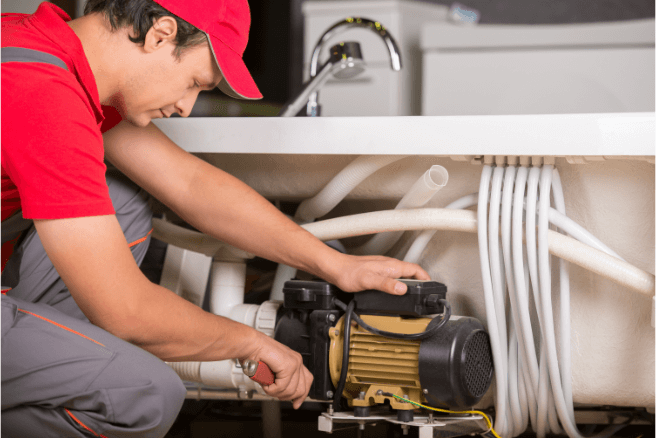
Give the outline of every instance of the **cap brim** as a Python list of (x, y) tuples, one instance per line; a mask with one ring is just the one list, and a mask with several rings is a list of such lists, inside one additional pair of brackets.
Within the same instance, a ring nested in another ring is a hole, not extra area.
[(250, 74), (240, 55), (235, 52), (218, 39), (208, 34), (209, 44), (223, 78), (217, 87), (222, 91), (233, 98), (254, 100), (261, 99), (262, 95)]

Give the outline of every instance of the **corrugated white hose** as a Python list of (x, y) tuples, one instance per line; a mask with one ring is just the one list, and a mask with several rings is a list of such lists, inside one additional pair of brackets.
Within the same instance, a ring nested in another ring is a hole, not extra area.
[[(359, 156), (346, 166), (322, 189), (316, 195), (301, 202), (294, 217), (301, 223), (313, 222), (317, 217), (321, 217), (328, 213), (338, 204), (356, 187), (369, 176), (384, 167), (405, 157), (404, 155), (393, 156), (387, 155), (380, 156)], [(270, 296), (271, 300), (284, 300), (283, 289), (285, 282), (292, 279), (296, 274), (297, 269), (280, 263), (277, 268)]]
[(496, 394), (496, 415), (494, 427), (499, 435), (503, 437), (508, 436), (507, 417), (507, 390), (505, 370), (503, 359), (500, 334), (497, 322), (497, 313), (495, 307), (488, 249), (487, 228), (487, 218), (488, 194), (492, 171), (490, 165), (484, 165), (481, 176), (479, 190), (479, 198), (477, 215), (479, 252), (487, 322), (495, 372)]
[[(589, 246), (604, 252), (624, 261), (624, 259), (584, 228), (573, 220), (560, 212), (556, 209), (550, 207), (549, 212), (549, 222), (577, 240)], [(418, 235), (415, 239), (404, 257), (404, 261), (415, 263), (419, 261), (421, 255), (437, 230), (425, 230)], [(474, 193), (463, 197), (446, 206), (447, 209), (465, 209), (477, 205), (478, 199), (478, 193)]]
[[(476, 213), (468, 210), (451, 210), (436, 208), (422, 208), (411, 210), (387, 210), (346, 216), (303, 225), (304, 228), (323, 241), (376, 233), (385, 231), (412, 230), (422, 230), (431, 229), (477, 233)], [(616, 258), (554, 231), (549, 230), (549, 251), (554, 255), (596, 273), (617, 283), (651, 298), (654, 294), (655, 279), (653, 275)]]
[[(553, 167), (546, 164), (541, 172), (540, 185), (540, 200), (542, 212), (538, 217), (539, 264), (541, 289), (541, 305), (543, 328), (543, 338), (547, 348), (547, 358), (550, 377), (557, 410), (564, 429), (571, 438), (583, 438), (573, 421), (573, 412), (569, 412), (562, 388), (557, 356), (551, 299), (551, 277), (548, 248), (549, 244), (549, 225), (547, 213), (551, 187)], [(598, 438), (611, 436), (624, 425), (616, 425), (607, 428), (594, 436)]]
[(407, 156), (402, 155), (394, 156), (385, 155), (381, 156), (359, 156), (345, 167), (316, 195), (311, 198), (304, 200), (299, 206), (295, 215), (296, 218), (304, 222), (312, 222), (317, 218), (323, 216), (329, 212), (351, 192), (356, 187), (369, 176), (384, 167)]
[[(409, 209), (421, 207), (428, 203), (432, 197), (446, 185), (448, 181), (448, 173), (446, 169), (439, 165), (433, 165), (419, 178), (402, 198), (394, 209)], [(389, 232), (376, 234), (367, 242), (354, 250), (354, 254), (385, 254), (399, 239), (404, 232)]]
[[(432, 239), (437, 230), (424, 230), (417, 236), (406, 253), (404, 260), (411, 263), (417, 263), (430, 240)], [(478, 204), (478, 193), (474, 193), (463, 197), (449, 204), (444, 208), (449, 209), (464, 209)]]
[[(566, 216), (564, 212), (564, 198), (562, 204), (563, 210), (559, 212), (558, 203), (555, 209), (550, 207), (549, 212), (548, 219), (551, 224), (557, 227), (562, 231), (579, 241), (593, 248), (600, 250), (621, 260), (625, 260), (624, 259), (584, 228), (574, 221)], [(554, 197), (557, 195), (554, 192)], [(562, 188), (561, 190), (561, 197), (562, 195)]]

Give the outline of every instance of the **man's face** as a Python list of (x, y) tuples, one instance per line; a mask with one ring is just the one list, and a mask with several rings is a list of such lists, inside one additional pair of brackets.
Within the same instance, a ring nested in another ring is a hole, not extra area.
[(208, 43), (190, 47), (183, 51), (179, 59), (174, 56), (175, 45), (170, 42), (164, 42), (165, 46), (149, 54), (138, 67), (131, 70), (132, 74), (126, 76), (121, 88), (118, 101), (113, 104), (125, 119), (138, 126), (146, 126), (153, 119), (171, 116), (174, 112), (184, 117), (189, 115), (200, 91), (215, 88), (221, 79), (220, 71), (216, 64)]

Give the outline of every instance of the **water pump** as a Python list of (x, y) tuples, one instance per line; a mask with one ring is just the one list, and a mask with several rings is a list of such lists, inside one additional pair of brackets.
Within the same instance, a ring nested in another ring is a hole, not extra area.
[(433, 281), (402, 280), (408, 287), (408, 293), (399, 297), (376, 291), (366, 291), (348, 295), (327, 282), (291, 280), (286, 283), (284, 289), (284, 303), (275, 332), (275, 339), (300, 353), (306, 366), (315, 377), (309, 396), (316, 400), (332, 400), (336, 410), (350, 408), (356, 417), (367, 417), (372, 407), (387, 403), (395, 410), (400, 421), (413, 421), (413, 404), (389, 396), (393, 394), (415, 402), (445, 409), (463, 410), (472, 407), (483, 397), (491, 383), (493, 371), (492, 356), (488, 333), (476, 318), (452, 316), (446, 297), (446, 285)]

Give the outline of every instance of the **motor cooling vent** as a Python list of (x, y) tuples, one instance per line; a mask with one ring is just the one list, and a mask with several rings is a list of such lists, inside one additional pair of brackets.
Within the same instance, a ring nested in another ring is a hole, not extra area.
[[(469, 408), (475, 405), (487, 391), (492, 381), (493, 367), (492, 355), (488, 335), (480, 321), (469, 317), (453, 317), (429, 339), (422, 340), (419, 357), (419, 367), (420, 383), (428, 402), (437, 407), (445, 407), (457, 410)], [(436, 318), (426, 327), (429, 328), (440, 321)]]
[(484, 331), (474, 331), (468, 338), (463, 349), (465, 371), (463, 375), (464, 384), (473, 397), (482, 397), (488, 389), (493, 370), (492, 358), (489, 337)]

